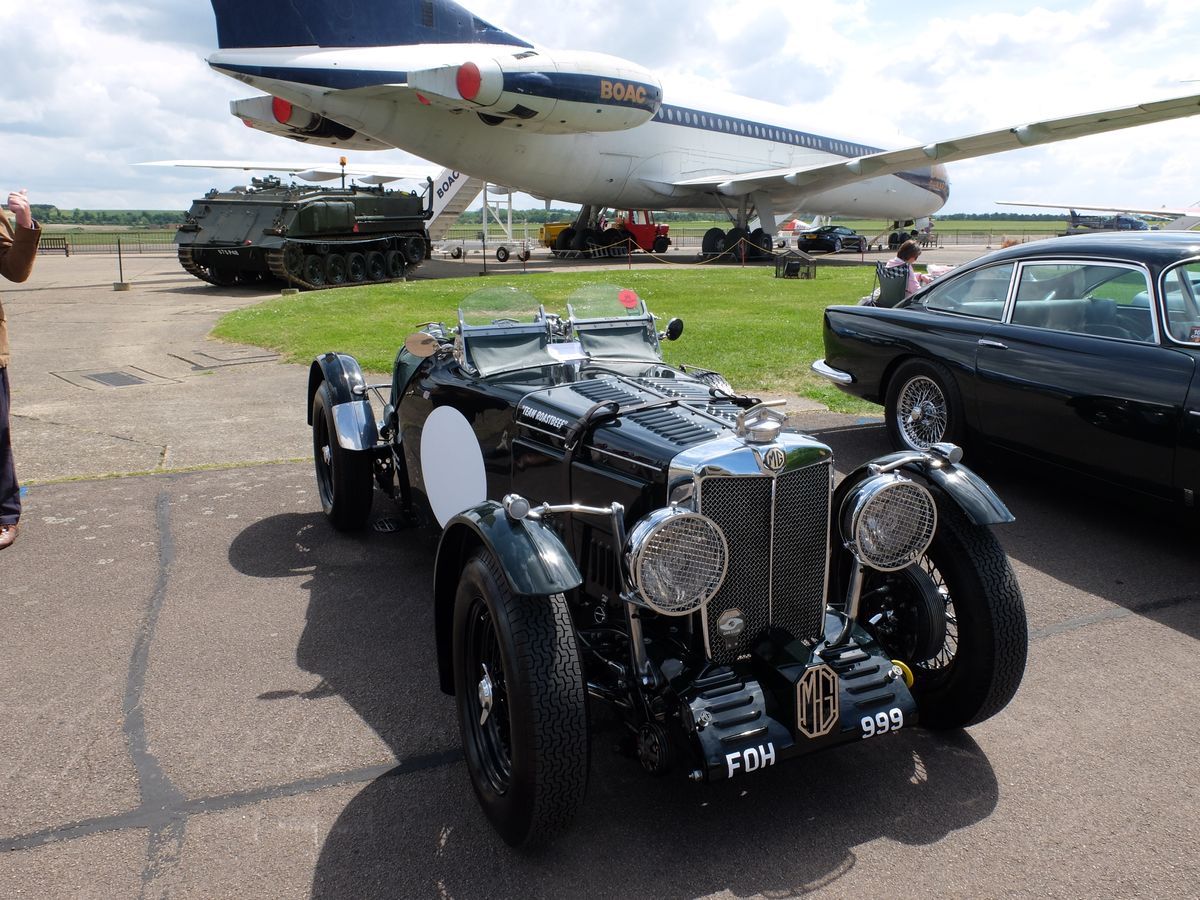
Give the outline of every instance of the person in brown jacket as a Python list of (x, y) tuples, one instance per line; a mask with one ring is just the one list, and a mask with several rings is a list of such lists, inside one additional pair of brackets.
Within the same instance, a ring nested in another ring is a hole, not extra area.
[[(0, 551), (10, 546), (17, 539), (21, 507), (19, 485), (16, 479), (11, 446), (9, 423), (10, 393), (7, 371), (10, 353), (6, 320), (2, 303), (0, 303)], [(41, 232), (37, 223), (33, 220), (26, 192), (22, 190), (8, 194), (7, 207), (13, 214), (16, 224), (15, 229), (4, 213), (0, 211), (0, 275), (14, 282), (24, 282), (31, 273)]]

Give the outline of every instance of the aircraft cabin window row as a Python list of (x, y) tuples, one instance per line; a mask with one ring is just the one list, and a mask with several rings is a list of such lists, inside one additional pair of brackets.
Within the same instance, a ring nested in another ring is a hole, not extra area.
[(854, 157), (878, 152), (878, 148), (834, 140), (816, 135), (745, 120), (729, 118), (682, 108), (663, 105), (655, 116), (657, 121), (738, 135), (758, 138), (810, 148), (849, 157)]

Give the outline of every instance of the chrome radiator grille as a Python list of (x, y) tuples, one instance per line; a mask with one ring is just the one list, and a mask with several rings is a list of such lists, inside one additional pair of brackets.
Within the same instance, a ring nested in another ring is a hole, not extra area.
[[(728, 572), (721, 590), (708, 602), (705, 613), (710, 657), (719, 664), (728, 664), (749, 650), (753, 642), (770, 624), (787, 631), (795, 638), (814, 639), (822, 633), (825, 601), (831, 467), (828, 461), (780, 474), (777, 479), (765, 476), (718, 476), (701, 479), (698, 486), (699, 511), (714, 520), (725, 534), (729, 550)], [(723, 612), (735, 608), (741, 610), (747, 625), (738, 642), (731, 648), (718, 632), (717, 621)]]

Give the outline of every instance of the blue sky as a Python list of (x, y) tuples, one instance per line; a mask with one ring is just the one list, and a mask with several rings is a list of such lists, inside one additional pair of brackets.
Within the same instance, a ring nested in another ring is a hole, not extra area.
[[(726, 0), (720, 3), (614, 0), (599, 4), (565, 4), (558, 0), (467, 0), (471, 10), (544, 46), (598, 50), (631, 59), (662, 72), (669, 102), (672, 80), (788, 105), (798, 128), (894, 147), (1200, 91), (1200, 64), (1194, 61), (1200, 33), (1194, 0), (1085, 0), (959, 4), (941, 0), (914, 3), (836, 0)], [(70, 208), (182, 208), (210, 187), (235, 183), (234, 173), (136, 168), (137, 161), (180, 158), (329, 159), (336, 155), (253, 132), (228, 115), (228, 100), (247, 95), (245, 87), (211, 72), (203, 57), (216, 46), (211, 9), (204, 0), (58, 0), (50, 7), (13, 3), (0, 5), (0, 28), (9, 49), (0, 117), (7, 188), (27, 187), (33, 200)], [(1200, 198), (1200, 117), (952, 165), (952, 196), (945, 212), (997, 212), (994, 200), (1032, 198), (1150, 207), (1191, 203)], [(356, 154), (354, 162), (409, 162), (404, 153)]]

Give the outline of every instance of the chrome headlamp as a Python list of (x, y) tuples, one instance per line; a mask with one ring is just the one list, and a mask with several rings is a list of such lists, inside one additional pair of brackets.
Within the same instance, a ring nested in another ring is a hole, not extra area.
[(842, 535), (860, 562), (879, 571), (893, 571), (905, 568), (918, 560), (928, 547), (936, 529), (936, 507), (933, 499), (926, 487), (894, 473), (878, 475), (868, 478), (853, 488), (843, 503), (840, 513)]
[(638, 595), (635, 599), (664, 615), (686, 615), (707, 602), (721, 587), (727, 570), (728, 550), (723, 532), (707, 517), (678, 506), (656, 510), (641, 520), (630, 532), (626, 546), (625, 561), (629, 577)]

